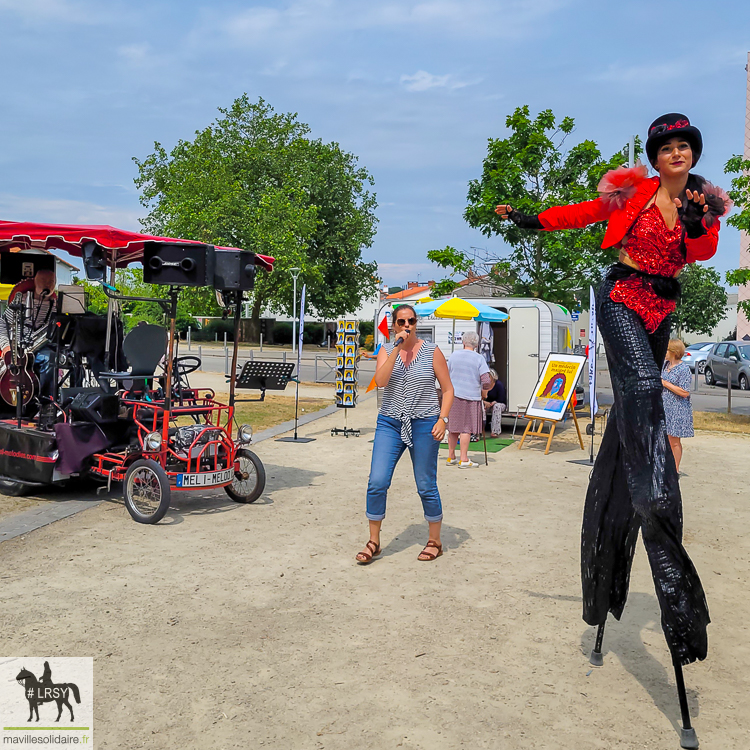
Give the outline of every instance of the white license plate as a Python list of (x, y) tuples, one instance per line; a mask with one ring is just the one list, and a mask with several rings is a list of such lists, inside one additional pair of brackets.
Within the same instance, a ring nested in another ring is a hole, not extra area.
[(204, 487), (213, 486), (231, 481), (234, 475), (234, 469), (228, 469), (224, 471), (189, 474), (180, 474), (176, 475), (176, 487), (181, 488)]

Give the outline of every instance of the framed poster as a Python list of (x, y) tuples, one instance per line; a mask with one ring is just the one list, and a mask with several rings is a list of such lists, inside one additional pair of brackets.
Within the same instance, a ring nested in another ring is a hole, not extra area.
[(551, 353), (548, 357), (541, 374), (537, 382), (526, 410), (526, 416), (557, 421), (562, 419), (572, 396), (577, 382), (586, 361), (586, 357), (580, 355)]

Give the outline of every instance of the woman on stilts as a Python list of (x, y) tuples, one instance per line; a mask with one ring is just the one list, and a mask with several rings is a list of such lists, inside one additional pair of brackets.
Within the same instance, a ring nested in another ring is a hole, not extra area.
[(615, 400), (587, 491), (582, 530), (582, 556), (583, 618), (589, 625), (600, 626), (592, 660), (601, 659), (601, 641), (608, 611), (619, 620), (626, 602), (631, 566), (639, 528), (646, 548), (662, 614), (662, 627), (673, 659), (683, 719), (682, 747), (697, 747), (697, 739), (691, 726), (682, 678), (682, 666), (706, 658), (709, 614), (700, 579), (682, 544), (682, 506), (677, 472), (667, 436), (662, 396), (661, 370), (670, 336), (672, 313), (681, 288), (677, 276), (686, 264), (710, 259), (716, 252), (720, 219), (731, 206), (726, 193), (690, 171), (700, 158), (703, 146), (701, 134), (683, 114), (671, 113), (656, 119), (649, 128), (645, 151), (658, 176), (648, 179), (646, 167), (621, 168), (608, 173), (599, 184), (600, 198), (585, 203), (550, 208), (537, 216), (524, 215), (507, 204), (497, 206), (496, 213), (524, 228), (548, 231), (583, 227), (599, 221), (608, 221), (602, 248), (619, 247), (619, 262), (610, 268), (596, 296), (597, 320), (605, 347)]

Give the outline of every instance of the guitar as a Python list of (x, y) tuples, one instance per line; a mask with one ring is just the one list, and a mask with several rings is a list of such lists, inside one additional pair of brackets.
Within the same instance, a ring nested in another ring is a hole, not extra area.
[[(39, 388), (39, 382), (33, 370), (34, 358), (34, 352), (21, 352), (18, 347), (21, 336), (21, 324), (22, 306), (16, 310), (10, 350), (5, 353), (0, 364), (0, 371), (4, 370), (0, 379), (0, 397), (7, 404), (15, 408), (17, 404), (19, 390), (18, 386), (20, 381), (23, 408), (29, 403)], [(44, 342), (44, 338), (41, 343), (34, 341), (38, 348)]]

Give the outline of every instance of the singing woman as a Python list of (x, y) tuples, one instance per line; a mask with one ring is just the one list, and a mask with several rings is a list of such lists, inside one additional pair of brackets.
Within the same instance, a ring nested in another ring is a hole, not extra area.
[[(370, 537), (364, 548), (356, 557), (358, 564), (367, 565), (381, 553), (380, 532), (386, 512), (387, 494), (396, 465), (408, 447), (418, 491), (429, 530), (428, 540), (417, 560), (432, 562), (443, 554), (441, 538), (442, 506), (437, 484), (437, 465), (439, 445), (444, 437), (454, 394), (445, 357), (437, 346), (418, 338), (416, 334), (417, 315), (412, 305), (402, 304), (393, 312), (394, 345), (385, 344), (378, 353), (375, 383), (384, 388), (383, 401), (377, 421), (367, 492), (366, 514), (369, 524)], [(442, 406), (439, 401), (435, 384), (437, 378), (442, 391)]]
[(525, 215), (506, 204), (497, 206), (496, 213), (523, 228), (547, 231), (584, 227), (595, 222), (608, 221), (602, 248), (619, 248), (619, 261), (610, 268), (596, 298), (597, 319), (605, 347), (615, 400), (587, 491), (582, 532), (583, 617), (588, 624), (603, 626), (609, 611), (619, 620), (626, 602), (631, 565), (639, 527), (646, 547), (662, 615), (662, 627), (676, 667), (706, 658), (709, 615), (701, 581), (682, 544), (682, 507), (678, 476), (668, 442), (662, 398), (661, 372), (680, 286), (677, 276), (686, 264), (711, 258), (716, 252), (721, 217), (731, 206), (725, 193), (692, 171), (703, 151), (702, 135), (683, 114), (671, 113), (658, 118), (649, 127), (645, 153), (657, 175), (648, 179), (646, 167), (621, 168), (607, 174), (599, 184), (600, 197), (593, 201), (548, 209), (536, 216)]

